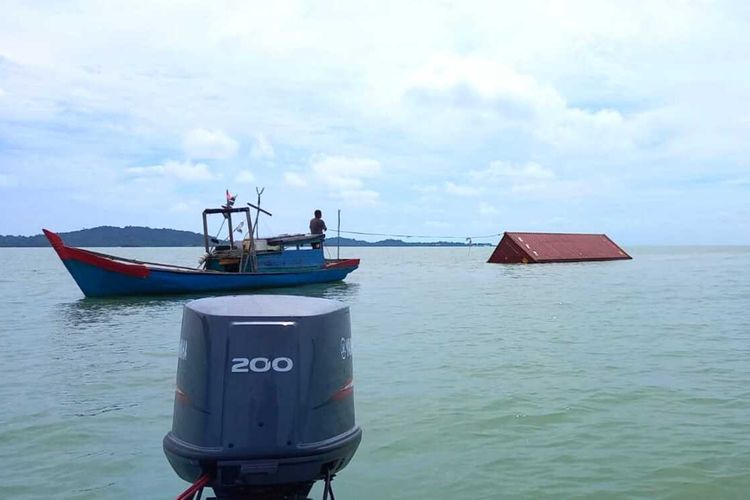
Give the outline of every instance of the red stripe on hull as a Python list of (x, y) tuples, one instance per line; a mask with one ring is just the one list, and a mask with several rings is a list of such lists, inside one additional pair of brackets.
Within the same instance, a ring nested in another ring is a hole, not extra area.
[(353, 379), (351, 379), (335, 393), (332, 395), (330, 399), (336, 401), (347, 398), (353, 394), (354, 388)]
[(144, 265), (124, 263), (104, 257), (88, 251), (72, 247), (65, 246), (61, 238), (56, 233), (43, 229), (45, 235), (54, 249), (62, 260), (74, 260), (100, 268), (109, 271), (129, 276), (144, 278), (148, 277), (150, 273), (149, 269)]
[(344, 267), (357, 267), (360, 263), (360, 259), (346, 259), (333, 262), (326, 262), (325, 267), (327, 269), (337, 268)]

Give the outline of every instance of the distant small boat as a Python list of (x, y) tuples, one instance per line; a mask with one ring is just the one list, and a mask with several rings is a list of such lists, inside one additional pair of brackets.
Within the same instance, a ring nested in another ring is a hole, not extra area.
[[(339, 281), (359, 267), (360, 259), (325, 259), (323, 247), (324, 234), (285, 235), (272, 238), (255, 238), (248, 207), (232, 208), (233, 198), (230, 203), (217, 209), (205, 209), (203, 213), (205, 247), (206, 253), (202, 261), (202, 269), (140, 261), (67, 246), (58, 234), (46, 229), (42, 231), (86, 297), (169, 294), (183, 294), (294, 286)], [(223, 214), (228, 221), (229, 242), (220, 244), (208, 235), (207, 214)], [(246, 237), (240, 242), (234, 241), (231, 216), (235, 213), (244, 213), (248, 228)], [(269, 215), (266, 211), (248, 203), (252, 207)], [(212, 248), (208, 244), (212, 241), (217, 244)]]

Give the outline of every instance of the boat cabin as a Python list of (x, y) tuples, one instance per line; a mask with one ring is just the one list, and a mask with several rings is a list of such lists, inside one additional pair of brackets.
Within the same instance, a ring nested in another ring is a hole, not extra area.
[[(228, 272), (292, 272), (319, 268), (325, 265), (325, 257), (323, 251), (324, 234), (305, 234), (283, 235), (267, 238), (255, 238), (249, 207), (235, 208), (223, 207), (215, 209), (204, 209), (203, 214), (204, 242), (206, 253), (203, 259), (204, 270)], [(222, 214), (228, 224), (228, 239), (221, 243), (209, 236), (207, 215)], [(248, 229), (240, 241), (235, 240), (232, 219), (232, 214), (240, 214), (237, 218), (244, 219)], [(258, 210), (270, 215), (270, 213), (251, 205)]]

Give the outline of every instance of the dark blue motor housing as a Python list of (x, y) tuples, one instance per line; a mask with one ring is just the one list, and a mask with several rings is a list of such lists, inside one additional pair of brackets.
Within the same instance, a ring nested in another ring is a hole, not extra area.
[(348, 307), (336, 301), (306, 297), (271, 295), (249, 295), (200, 299), (186, 304), (183, 314), (172, 431), (165, 436), (163, 446), (169, 462), (181, 478), (193, 482), (206, 472), (213, 478), (209, 484), (219, 498), (260, 495), (264, 497), (295, 498), (308, 492), (315, 481), (337, 472), (347, 465), (358, 447), (362, 432), (355, 422), (353, 395), (351, 332)]

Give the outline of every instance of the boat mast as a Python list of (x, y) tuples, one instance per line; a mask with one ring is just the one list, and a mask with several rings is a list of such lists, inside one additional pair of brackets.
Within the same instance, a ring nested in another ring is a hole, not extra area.
[(207, 214), (205, 210), (203, 213), (203, 219), (204, 237), (204, 241), (205, 249), (206, 253), (209, 253), (209, 244), (208, 231), (207, 218)]
[[(250, 272), (256, 272), (257, 270), (256, 250), (255, 248), (254, 233), (255, 229), (252, 223), (249, 209), (244, 209), (248, 226), (249, 241), (248, 239), (249, 247), (249, 254)], [(242, 265), (242, 261), (244, 257), (244, 242), (243, 240), (242, 249), (242, 255), (239, 272), (244, 272)]]
[[(250, 220), (249, 209), (245, 209), (249, 227), (250, 243), (250, 250), (251, 268), (252, 266), (251, 272), (257, 271), (256, 248), (255, 249), (254, 234), (257, 226), (257, 222), (255, 228)], [(262, 209), (258, 206), (252, 204), (248, 202), (247, 205), (251, 207), (256, 209), (258, 212), (262, 212), (272, 217), (272, 213)], [(256, 219), (257, 221), (257, 214)]]
[(263, 193), (265, 188), (264, 187), (259, 189), (256, 187), (257, 199), (257, 203), (258, 209), (256, 210), (255, 223), (256, 238), (259, 237), (258, 221), (259, 217), (261, 201), (261, 196)]
[(225, 214), (228, 220), (228, 229), (230, 245), (230, 249), (234, 249), (234, 244), (232, 220), (231, 215), (231, 208), (226, 211)]

